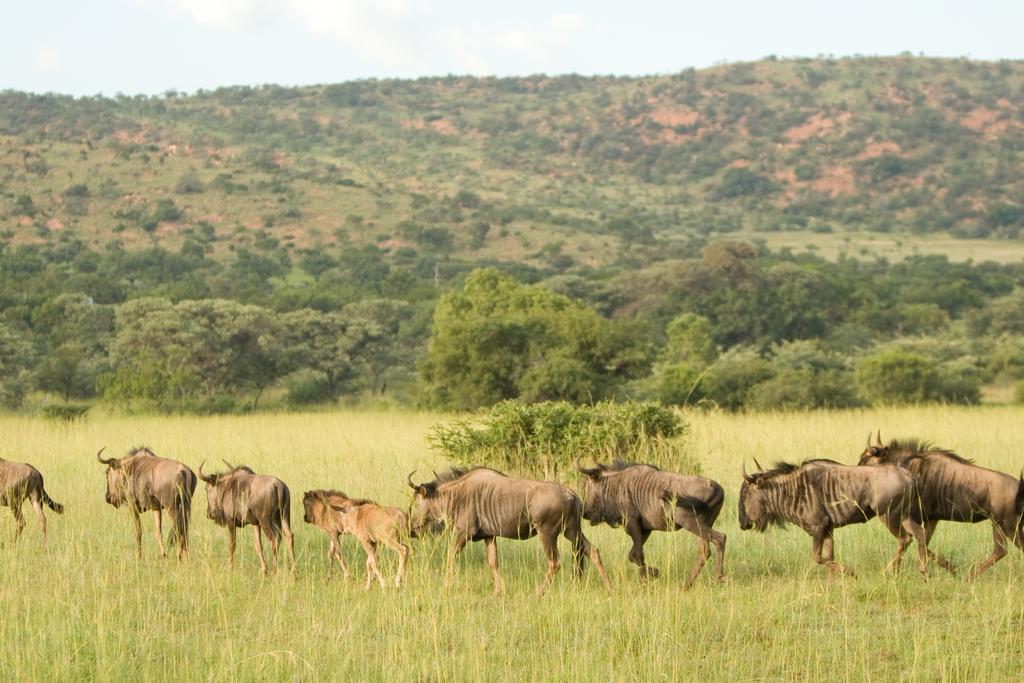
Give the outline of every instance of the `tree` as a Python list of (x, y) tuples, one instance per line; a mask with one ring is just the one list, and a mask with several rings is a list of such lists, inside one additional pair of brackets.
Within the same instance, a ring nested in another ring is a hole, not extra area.
[(361, 353), (373, 341), (382, 336), (384, 329), (377, 323), (363, 318), (353, 318), (338, 312), (322, 312), (311, 309), (302, 309), (284, 314), (281, 319), (283, 341), (289, 358), (288, 365), (291, 370), (307, 369), (319, 374), (328, 396), (335, 399), (341, 392), (345, 383), (355, 376)]
[(712, 334), (712, 327), (707, 318), (694, 313), (684, 313), (671, 320), (666, 329), (667, 342), (661, 354), (661, 361), (677, 364), (686, 364), (694, 368), (701, 369), (713, 362), (717, 354)]
[(609, 322), (582, 304), (540, 286), (523, 285), (494, 269), (477, 269), (469, 275), (462, 290), (444, 295), (436, 310), (427, 355), (420, 368), (423, 391), (428, 402), (439, 407), (470, 409), (521, 396), (529, 400), (554, 400), (593, 401), (612, 394), (621, 382), (648, 370), (650, 353), (621, 325)]
[(32, 366), (34, 355), (32, 344), (27, 335), (21, 333), (4, 323), (0, 323), (0, 406), (11, 409), (17, 408), (22, 404), (29, 385), (29, 371)]
[(939, 376), (934, 362), (923, 356), (898, 349), (888, 349), (864, 358), (856, 367), (855, 376), (859, 392), (868, 401), (878, 404), (918, 403), (937, 399)]

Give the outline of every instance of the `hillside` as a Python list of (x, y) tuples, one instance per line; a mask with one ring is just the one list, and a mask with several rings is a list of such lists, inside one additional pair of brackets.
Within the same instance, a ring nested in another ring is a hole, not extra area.
[(17, 243), (47, 242), (68, 234), (96, 247), (115, 240), (129, 248), (155, 243), (177, 249), (189, 236), (212, 248), (279, 245), (298, 250), (349, 241), (376, 244), (391, 254), (434, 253), (477, 260), (500, 259), (567, 269), (575, 264), (601, 266), (639, 248), (642, 262), (697, 234), (794, 231), (842, 237), (856, 254), (859, 233), (942, 233), (958, 237), (1017, 238), (1024, 223), (1022, 155), (1024, 148), (1024, 64), (900, 57), (763, 61), (643, 78), (561, 76), (506, 79), (453, 77), (412, 81), (365, 81), (315, 87), (240, 87), (161, 97), (74, 98), (9, 92), (0, 95), (0, 205), (5, 239)]
[(207, 411), (254, 407), (264, 396), (296, 406), (368, 397), (461, 410), (519, 396), (529, 401), (652, 398), (671, 404), (705, 403), (726, 408), (804, 408), (929, 401), (1024, 400), (1024, 172), (1024, 64), (904, 58), (764, 61), (654, 77), (458, 78), (360, 82), (304, 88), (229, 88), (183, 96), (91, 98), (0, 92), (0, 406), (16, 407), (55, 396)]

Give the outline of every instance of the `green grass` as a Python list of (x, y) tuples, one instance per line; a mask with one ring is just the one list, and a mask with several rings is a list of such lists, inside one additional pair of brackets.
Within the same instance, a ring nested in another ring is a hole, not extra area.
[[(684, 533), (652, 535), (647, 554), (663, 577), (643, 584), (625, 558), (630, 543), (620, 529), (586, 528), (600, 549), (614, 585), (606, 594), (592, 569), (579, 584), (565, 570), (542, 600), (533, 595), (545, 569), (538, 542), (499, 542), (506, 594), (494, 599), (481, 544), (471, 544), (458, 561), (452, 585), (443, 585), (443, 542), (415, 541), (407, 586), (363, 592), (363, 556), (349, 537), (343, 549), (356, 577), (325, 583), (326, 537), (301, 521), (301, 494), (307, 488), (329, 486), (405, 507), (405, 473), (445, 465), (426, 448), (424, 434), (443, 415), (358, 412), (201, 418), (91, 417), (71, 425), (21, 417), (0, 417), (4, 443), (0, 457), (33, 462), (43, 472), (49, 494), (68, 507), (63, 517), (50, 513), (50, 554), (43, 556), (33, 516), (17, 548), (10, 549), (11, 517), (0, 526), (0, 603), (6, 613), (0, 623), (0, 676), (5, 680), (480, 680), (766, 679), (923, 680), (1009, 680), (1019, 676), (1024, 646), (1023, 555), (1016, 550), (973, 584), (934, 570), (926, 583), (917, 576), (912, 558), (895, 578), (881, 574), (895, 544), (878, 522), (837, 531), (836, 556), (857, 570), (857, 577), (826, 582), (824, 570), (810, 562), (810, 540), (801, 530), (739, 532), (734, 514), (741, 462), (826, 456), (853, 462), (869, 429), (881, 428), (883, 437), (922, 435), (1004, 471), (1021, 468), (1020, 408), (929, 408), (763, 415), (691, 414), (686, 447), (728, 491), (719, 528), (729, 535), (724, 586), (704, 575), (689, 592), (680, 587), (693, 557), (693, 539)], [(260, 577), (248, 530), (239, 535), (239, 563), (232, 572), (226, 563), (226, 533), (207, 520), (202, 483), (194, 505), (193, 558), (187, 563), (157, 559), (150, 518), (144, 525), (144, 559), (135, 562), (128, 514), (105, 505), (103, 468), (92, 458), (101, 445), (117, 453), (140, 443), (195, 466), (224, 458), (281, 476), (292, 489), (300, 577)], [(964, 566), (982, 560), (992, 547), (988, 525), (940, 525), (934, 547)], [(394, 573), (394, 559), (385, 552), (385, 573)]]

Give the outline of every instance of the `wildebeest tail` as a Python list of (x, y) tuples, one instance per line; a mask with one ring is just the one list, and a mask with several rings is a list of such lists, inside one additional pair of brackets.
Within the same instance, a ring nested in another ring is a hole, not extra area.
[(1022, 471), (1019, 480), (1017, 495), (1016, 496), (1015, 509), (1017, 516), (1018, 532), (1018, 537), (1024, 538), (1024, 471)]
[(63, 514), (64, 506), (51, 499), (43, 488), (41, 491), (41, 502), (58, 514)]
[(195, 475), (183, 477), (173, 504), (175, 508), (174, 523), (168, 533), (167, 544), (172, 547), (176, 545), (180, 539), (187, 539), (191, 510), (191, 500), (195, 487)]

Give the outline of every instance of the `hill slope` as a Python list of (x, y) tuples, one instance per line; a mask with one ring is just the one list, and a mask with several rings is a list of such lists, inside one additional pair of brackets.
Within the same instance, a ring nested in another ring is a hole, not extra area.
[(376, 243), (387, 251), (521, 261), (560, 269), (607, 264), (634, 250), (646, 261), (689, 236), (746, 230), (942, 232), (960, 236), (1017, 238), (1024, 223), (1022, 153), (1024, 149), (1024, 64), (900, 57), (829, 60), (768, 60), (644, 78), (562, 76), (507, 79), (443, 78), (412, 81), (368, 81), (304, 88), (242, 87), (163, 97), (76, 98), (0, 93), (0, 207), (6, 240), (21, 243), (55, 241), (69, 234), (95, 246), (116, 240), (128, 247), (157, 243), (173, 248), (192, 237), (219, 251), (228, 246), (311, 248), (338, 242)]

